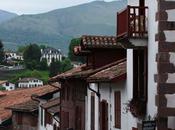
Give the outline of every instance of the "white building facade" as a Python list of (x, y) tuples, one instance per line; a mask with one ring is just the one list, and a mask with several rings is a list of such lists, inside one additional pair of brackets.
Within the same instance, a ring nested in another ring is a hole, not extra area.
[(31, 88), (36, 87), (43, 86), (43, 81), (40, 80), (35, 78), (24, 78), (18, 81), (18, 88)]
[(41, 60), (46, 59), (47, 60), (47, 64), (50, 65), (52, 61), (53, 60), (58, 61), (62, 61), (62, 54), (60, 49), (58, 49), (58, 50), (53, 48), (47, 47), (49, 48), (41, 49)]
[(7, 81), (3, 81), (5, 82), (1, 82), (0, 85), (0, 86), (4, 87), (7, 91), (15, 90), (15, 84), (11, 83)]

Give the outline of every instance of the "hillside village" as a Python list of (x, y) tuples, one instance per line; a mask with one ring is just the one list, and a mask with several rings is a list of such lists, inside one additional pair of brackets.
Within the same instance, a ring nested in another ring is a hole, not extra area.
[[(49, 48), (41, 49), (32, 54), (30, 49), (25, 50), (23, 56), (19, 59), (25, 61), (24, 67), (28, 67), (28, 69), (36, 69), (45, 63), (40, 60), (44, 57), (46, 65), (51, 66), (55, 62), (54, 66), (56, 66), (53, 70), (45, 85), (40, 79), (31, 77), (19, 79), (18, 83), (21, 84), (17, 90), (4, 91), (0, 91), (0, 130), (175, 130), (175, 55), (175, 39), (174, 35), (175, 25), (175, 0), (127, 0), (126, 7), (117, 12), (116, 31), (116, 36), (82, 34), (80, 38), (74, 39), (70, 42), (68, 59), (62, 56), (59, 50)], [(0, 84), (6, 86), (11, 84), (6, 81), (2, 81)], [(28, 48), (35, 48), (31, 50), (37, 50), (35, 45), (30, 44)], [(64, 64), (59, 61), (71, 60), (69, 64)], [(34, 83), (27, 86), (24, 82), (29, 82)], [(81, 62), (81, 64), (72, 65), (77, 62)], [(56, 61), (50, 60), (56, 57)]]

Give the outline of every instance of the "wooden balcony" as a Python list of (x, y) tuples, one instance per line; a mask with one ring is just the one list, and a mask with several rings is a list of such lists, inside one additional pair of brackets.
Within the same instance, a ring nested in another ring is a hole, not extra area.
[(131, 6), (127, 6), (127, 8), (122, 11), (117, 13), (117, 37), (121, 37), (136, 38), (146, 38), (148, 37), (147, 28), (148, 18), (147, 20), (148, 7)]

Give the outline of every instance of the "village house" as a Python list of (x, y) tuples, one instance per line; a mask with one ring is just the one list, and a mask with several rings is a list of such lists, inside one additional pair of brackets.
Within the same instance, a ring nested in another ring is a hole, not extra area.
[[(92, 114), (89, 108), (92, 105), (89, 105), (89, 97), (91, 100), (91, 96), (87, 95), (88, 93), (92, 93), (92, 95), (95, 99), (95, 95), (99, 96), (99, 93), (94, 89), (90, 87), (88, 81), (87, 83), (87, 78), (96, 73), (102, 71), (111, 67), (116, 67), (120, 63), (122, 64), (121, 71), (116, 72), (116, 75), (114, 79), (118, 77), (118, 79), (122, 81), (126, 78), (125, 66), (126, 62), (125, 60), (126, 56), (126, 50), (122, 48), (126, 45), (124, 44), (116, 43), (116, 38), (114, 37), (100, 36), (82, 36), (80, 46), (75, 47), (74, 51), (74, 55), (85, 56), (87, 60), (86, 65), (82, 65), (69, 71), (52, 78), (50, 81), (51, 82), (57, 81), (61, 82), (61, 86), (62, 88), (60, 100), (61, 100), (61, 128), (62, 130), (71, 129), (77, 129), (81, 130), (94, 128), (88, 123), (92, 121), (94, 125), (98, 122), (93, 122), (94, 121), (92, 117), (89, 118), (89, 114), (92, 115), (96, 113), (99, 113), (99, 111), (94, 110)], [(103, 53), (104, 59), (100, 58)], [(95, 104), (96, 102), (94, 101), (95, 102), (91, 104)]]
[[(57, 88), (55, 88), (51, 91), (50, 92), (48, 88), (48, 91), (41, 95), (42, 94), (35, 95), (37, 94), (31, 95), (31, 99), (25, 102), (21, 102), (23, 103), (12, 105), (14, 106), (7, 107), (8, 110), (9, 108), (12, 112), (12, 122), (13, 130), (53, 130), (54, 126), (56, 129), (56, 121), (54, 120), (56, 117), (58, 113), (59, 109), (57, 109), (59, 105), (58, 102), (60, 101), (55, 98), (59, 96), (59, 89)], [(42, 112), (41, 111), (41, 106), (43, 107), (44, 113)], [(52, 126), (52, 120), (55, 121)], [(43, 124), (43, 126), (40, 125)], [(45, 103), (42, 102), (44, 101)], [(55, 103), (53, 102), (56, 101)], [(53, 118), (54, 116), (55, 118)], [(48, 100), (50, 101), (47, 101)], [(53, 114), (55, 115), (52, 115)]]
[(47, 64), (50, 65), (52, 61), (53, 60), (58, 61), (62, 61), (62, 57), (63, 57), (60, 49), (57, 50), (57, 49), (49, 47), (48, 47), (44, 49), (41, 49), (41, 60), (44, 59), (48, 60), (47, 61)]
[[(57, 89), (49, 85), (47, 85), (45, 86), (39, 87), (26, 89), (22, 89), (11, 91), (6, 91), (1, 94), (0, 95), (0, 102), (1, 106), (0, 109), (0, 130), (12, 130), (13, 126), (13, 122), (15, 123), (17, 122), (17, 119), (15, 122), (15, 115), (13, 116), (11, 109), (6, 109), (13, 106), (19, 104), (24, 106), (24, 113), (26, 108), (28, 112), (29, 112), (28, 110), (32, 110), (33, 113), (33, 105), (29, 105), (32, 103), (27, 103), (25, 102), (31, 101), (31, 97), (33, 94), (37, 94), (39, 96), (45, 95), (46, 93), (50, 93), (57, 90)], [(26, 116), (22, 122), (23, 123), (29, 127), (30, 122), (24, 122), (29, 120), (32, 116), (28, 113), (26, 114), (31, 116)], [(20, 114), (21, 113), (23, 108), (22, 107), (18, 108), (20, 107), (17, 108), (20, 110)], [(18, 128), (20, 126), (16, 127), (16, 123), (15, 125), (15, 128)], [(14, 114), (17, 112), (16, 110)], [(30, 108), (32, 109), (28, 109), (29, 108)], [(13, 120), (12, 119), (13, 117)]]
[(43, 86), (43, 81), (36, 78), (23, 78), (19, 80), (18, 81), (18, 88), (29, 88)]
[(15, 84), (11, 83), (7, 81), (0, 81), (0, 86), (6, 88), (4, 89), (8, 91), (15, 90)]
[(5, 57), (7, 61), (10, 60), (21, 60), (22, 62), (23, 58), (23, 55), (20, 53), (10, 51), (6, 51), (5, 53)]

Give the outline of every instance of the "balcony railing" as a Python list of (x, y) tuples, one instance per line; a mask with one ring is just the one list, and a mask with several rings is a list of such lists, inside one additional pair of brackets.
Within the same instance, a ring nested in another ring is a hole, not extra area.
[(131, 6), (129, 6), (124, 10), (122, 11), (117, 13), (117, 37), (122, 37), (126, 36), (132, 38), (140, 38), (147, 37), (147, 24), (148, 18), (147, 20), (148, 7)]

